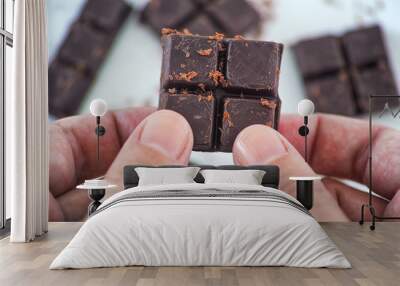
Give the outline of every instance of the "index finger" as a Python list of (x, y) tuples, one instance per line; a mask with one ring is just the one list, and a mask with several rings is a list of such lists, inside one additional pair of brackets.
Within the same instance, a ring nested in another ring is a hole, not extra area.
[(72, 189), (80, 183), (89, 178), (93, 178), (104, 175), (118, 153), (122, 145), (139, 123), (150, 114), (156, 110), (153, 108), (143, 107), (141, 108), (131, 108), (108, 112), (105, 116), (101, 118), (101, 124), (106, 128), (106, 134), (100, 140), (100, 162), (97, 161), (97, 138), (95, 133), (96, 121), (94, 117), (90, 115), (83, 115), (75, 116), (59, 120), (49, 126), (50, 146), (50, 160), (49, 165), (50, 171), (49, 186), (52, 194), (57, 197)]
[[(312, 167), (316, 172), (321, 174), (354, 180), (364, 184), (368, 184), (369, 178), (369, 125), (368, 121), (333, 115), (321, 114), (317, 114), (310, 117), (310, 124), (309, 122), (310, 133), (308, 137), (309, 147), (309, 161)], [(372, 130), (373, 162), (373, 186), (375, 192), (389, 199), (392, 198), (400, 187), (400, 156), (398, 150), (400, 150), (400, 132), (393, 129), (375, 125)], [(296, 148), (299, 152), (304, 153), (304, 138), (298, 135), (298, 129), (303, 123), (303, 117), (292, 115), (286, 115), (281, 118), (279, 130)]]

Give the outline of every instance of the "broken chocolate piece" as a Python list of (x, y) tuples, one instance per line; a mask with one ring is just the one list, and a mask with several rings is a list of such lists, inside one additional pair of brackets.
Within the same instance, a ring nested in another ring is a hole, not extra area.
[(358, 113), (365, 113), (369, 111), (369, 95), (398, 95), (398, 91), (389, 65), (381, 28), (377, 26), (371, 26), (347, 32), (343, 37), (326, 36), (314, 39), (303, 40), (294, 46), (294, 50), (299, 68), (305, 84), (308, 97), (316, 103), (316, 111), (346, 115), (354, 115)]
[(60, 117), (72, 115), (76, 113), (84, 97), (100, 66), (103, 62), (118, 31), (131, 11), (130, 6), (121, 0), (88, 0), (84, 6), (79, 17), (72, 25), (69, 32), (61, 45), (59, 50), (49, 68), (49, 113), (56, 116)]
[(167, 27), (179, 30), (186, 28), (195, 34), (204, 35), (209, 35), (218, 32), (231, 36), (248, 32), (257, 28), (261, 22), (261, 18), (258, 12), (245, 0), (151, 0), (144, 9), (141, 16), (142, 22), (149, 24), (158, 34), (162, 28)]
[(189, 35), (182, 35), (178, 33), (172, 33), (162, 37), (163, 55), (163, 61), (161, 74), (160, 109), (171, 109), (183, 115), (191, 125), (194, 135), (194, 142), (193, 151), (215, 151), (230, 152), (235, 139), (241, 130), (253, 124), (264, 124), (277, 129), (280, 111), (280, 100), (278, 94), (278, 88), (281, 58), (283, 48), (281, 44), (269, 42), (249, 41), (239, 38), (225, 38), (221, 33), (210, 37)]

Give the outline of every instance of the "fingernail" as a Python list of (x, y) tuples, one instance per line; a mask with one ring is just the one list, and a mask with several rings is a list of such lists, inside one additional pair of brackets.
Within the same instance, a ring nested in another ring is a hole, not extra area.
[(253, 125), (243, 130), (236, 139), (233, 149), (235, 156), (239, 162), (238, 163), (245, 165), (264, 164), (273, 162), (279, 158), (288, 154), (288, 150), (285, 144), (280, 137), (279, 133), (271, 128), (263, 125)]
[(161, 110), (147, 117), (144, 122), (142, 122), (141, 130), (138, 141), (142, 144), (155, 150), (170, 158), (177, 159), (180, 157), (185, 150), (192, 139), (193, 135), (190, 127), (186, 120), (180, 115), (172, 111), (165, 110)]

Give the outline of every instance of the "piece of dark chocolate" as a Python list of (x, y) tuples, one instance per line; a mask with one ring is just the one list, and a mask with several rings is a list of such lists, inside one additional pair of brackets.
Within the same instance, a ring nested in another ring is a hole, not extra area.
[(108, 48), (111, 43), (109, 37), (104, 33), (100, 33), (89, 26), (79, 23), (75, 23), (72, 27), (64, 43), (59, 50), (59, 60), (74, 66), (83, 71), (87, 71), (94, 74), (101, 64), (106, 55)]
[(283, 46), (270, 42), (252, 41), (236, 40), (234, 41), (228, 41), (226, 66), (226, 74), (227, 88), (248, 92), (252, 94), (257, 94), (273, 96), (277, 95), (279, 80), (281, 58)]
[(297, 62), (305, 84), (308, 97), (315, 102), (317, 111), (322, 112), (349, 115), (360, 113), (365, 113), (369, 111), (369, 95), (398, 95), (398, 91), (389, 65), (381, 28), (377, 25), (346, 32), (343, 37), (328, 36), (300, 41), (293, 47)]
[(215, 151), (230, 152), (235, 139), (241, 130), (253, 124), (264, 124), (277, 129), (278, 125), (280, 109), (280, 101), (278, 93), (279, 74), (283, 45), (270, 42), (249, 41), (241, 38), (225, 38), (220, 34), (210, 37), (187, 35), (180, 33), (166, 35), (162, 37), (163, 55), (163, 61), (161, 74), (160, 109), (168, 109), (173, 110), (183, 115), (191, 125), (194, 135), (194, 142), (193, 151)]
[(91, 25), (100, 29), (112, 32), (119, 29), (120, 26), (124, 21), (132, 9), (123, 1), (107, 0), (88, 0), (82, 12), (81, 21), (87, 22)]
[(338, 74), (317, 79), (313, 79), (306, 81), (305, 86), (309, 99), (312, 100), (317, 107), (318, 112), (325, 113), (333, 113), (341, 115), (351, 116), (355, 115), (357, 111), (357, 107), (355, 102), (351, 84), (347, 71), (343, 71)]
[(142, 21), (149, 24), (158, 34), (160, 33), (162, 28), (171, 28), (176, 29), (182, 24), (186, 21), (186, 18), (191, 16), (197, 7), (191, 0), (151, 0), (144, 9), (141, 16)]
[(181, 30), (186, 28), (195, 34), (204, 35), (209, 35), (217, 32), (232, 36), (239, 34), (243, 34), (256, 29), (261, 24), (261, 18), (258, 12), (245, 0), (151, 0), (144, 9), (141, 16), (143, 22), (149, 24), (158, 34), (164, 28), (169, 28)]
[(220, 32), (231, 36), (236, 35), (243, 34), (252, 29), (258, 26), (261, 21), (259, 13), (246, 1), (240, 0), (241, 1), (227, 0), (220, 0), (212, 2), (206, 9), (206, 11), (210, 16), (215, 21), (220, 28), (220, 31), (213, 31), (216, 32)]
[(176, 35), (165, 36), (162, 42), (163, 54), (162, 64), (161, 85), (163, 88), (178, 87), (188, 88), (192, 86), (197, 86), (202, 83), (206, 87), (211, 87), (214, 83), (209, 74), (218, 69), (218, 49), (217, 42), (209, 40), (207, 37), (199, 37), (180, 35)]
[(216, 105), (214, 96), (210, 94), (201, 95), (197, 94), (182, 94), (184, 93), (176, 94), (169, 91), (160, 93), (160, 106), (167, 107), (171, 110), (178, 112), (186, 118), (192, 128), (194, 135), (194, 144), (197, 148), (197, 150), (202, 150), (206, 151), (211, 149), (214, 143), (213, 134), (215, 111), (215, 105)]
[(342, 52), (342, 48), (340, 44), (340, 41), (337, 37), (331, 36), (320, 37), (320, 38), (304, 40), (296, 44), (293, 48), (297, 61), (298, 65), (303, 77), (310, 77), (338, 71), (345, 67), (345, 59)]
[(348, 64), (354, 66), (361, 66), (375, 63), (380, 60), (386, 60), (387, 56), (383, 36), (382, 29), (378, 26), (368, 27), (359, 29), (345, 33), (342, 39), (343, 45), (347, 59), (348, 59)]
[(49, 113), (56, 116), (61, 117), (72, 115), (76, 112), (99, 68), (103, 62), (118, 31), (129, 14), (131, 10), (130, 6), (122, 0), (88, 0), (84, 6), (78, 18), (72, 25), (68, 34), (61, 45), (58, 52), (49, 68)]
[(52, 95), (48, 97), (49, 110), (52, 110), (51, 114), (58, 117), (63, 117), (77, 112), (82, 99), (82, 94), (85, 94), (89, 88), (91, 82), (91, 78), (76, 67), (70, 66), (57, 62), (53, 62), (49, 68), (48, 89), (48, 93)]
[(223, 110), (220, 145), (219, 150), (222, 151), (231, 152), (233, 144), (238, 134), (245, 128), (251, 125), (258, 124), (266, 125), (273, 128), (277, 128), (279, 118), (280, 102), (276, 100), (271, 100), (262, 98), (258, 99), (240, 98), (226, 98), (223, 103)]
[[(397, 95), (398, 93), (396, 86), (395, 87), (393, 76), (386, 62), (382, 61), (376, 66), (361, 69), (353, 68), (352, 71), (352, 76), (354, 84), (354, 88), (357, 95), (357, 103), (362, 112), (369, 112), (369, 95), (376, 95), (380, 96), (385, 95)], [(393, 104), (391, 106), (395, 106), (394, 104), (398, 104), (398, 99), (397, 101), (393, 100)]]

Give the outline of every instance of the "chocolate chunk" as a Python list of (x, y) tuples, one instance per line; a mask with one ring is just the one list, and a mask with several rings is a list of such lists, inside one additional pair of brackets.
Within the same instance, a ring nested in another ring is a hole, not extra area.
[(54, 61), (49, 68), (49, 76), (48, 83), (49, 81), (48, 91), (52, 96), (49, 97), (49, 109), (51, 110), (51, 114), (59, 117), (63, 117), (77, 112), (82, 99), (82, 95), (86, 93), (90, 85), (91, 78), (84, 74), (76, 68), (62, 64)]
[(110, 32), (119, 29), (119, 27), (126, 18), (126, 17), (130, 12), (130, 7), (124, 1), (106, 0), (88, 0), (83, 10), (81, 17), (82, 21), (88, 22), (97, 28), (105, 30)]
[[(100, 66), (103, 62), (118, 31), (129, 14), (131, 10), (130, 6), (121, 0), (88, 0), (78, 18), (72, 25), (68, 34), (62, 44), (49, 69), (49, 110), (50, 114), (61, 117), (75, 114), (98, 70)], [(66, 85), (65, 90), (60, 89), (64, 85)]]
[(314, 39), (303, 40), (294, 46), (294, 50), (299, 68), (305, 84), (308, 97), (316, 103), (316, 111), (346, 115), (353, 115), (359, 113), (365, 113), (369, 111), (369, 95), (399, 95), (388, 61), (381, 29), (379, 26), (372, 26), (348, 32), (342, 37), (327, 36)]
[(305, 83), (306, 88), (309, 99), (313, 101), (317, 107), (318, 112), (327, 113), (331, 113), (350, 116), (355, 115), (357, 111), (357, 107), (355, 103), (349, 76), (345, 70), (339, 74), (310, 80)]
[(270, 96), (274, 96), (277, 95), (280, 70), (281, 57), (283, 46), (280, 44), (268, 42), (236, 40), (228, 43), (226, 70), (226, 78), (229, 89), (234, 89), (241, 91), (249, 92), (255, 94), (266, 94)]
[(317, 76), (319, 75), (332, 72), (336, 72), (345, 67), (345, 61), (340, 43), (338, 38), (333, 36), (327, 36), (319, 38), (306, 40), (304, 40), (298, 43), (293, 47), (299, 68), (304, 78), (305, 77)]
[(343, 37), (343, 46), (347, 57), (349, 61), (349, 65), (358, 66), (376, 63), (378, 60), (387, 59), (386, 51), (384, 42), (382, 32), (379, 26), (374, 26), (347, 32)]
[(87, 71), (94, 73), (102, 63), (110, 44), (109, 39), (106, 34), (100, 33), (92, 28), (80, 23), (76, 23), (71, 28), (70, 32), (61, 48), (59, 52), (59, 59), (62, 61), (74, 66), (83, 71)]
[(214, 33), (217, 31), (221, 32), (220, 30), (207, 15), (203, 14), (196, 17), (191, 21), (187, 23), (184, 27), (194, 34), (205, 35), (209, 35)]
[(177, 29), (185, 22), (186, 18), (190, 16), (196, 9), (196, 7), (191, 0), (151, 0), (144, 10), (143, 10), (141, 18), (143, 22), (147, 23), (159, 34), (163, 27)]
[(212, 4), (208, 6), (206, 10), (221, 28), (221, 32), (227, 35), (232, 36), (239, 34), (243, 34), (250, 30), (253, 27), (257, 27), (261, 20), (259, 13), (255, 11), (255, 10), (247, 1), (243, 0), (234, 0), (236, 1), (228, 0), (219, 0), (212, 2)]
[(279, 101), (264, 99), (232, 98), (224, 99), (223, 108), (223, 113), (221, 134), (219, 150), (228, 152), (232, 150), (233, 144), (238, 134), (246, 127), (256, 124), (261, 124), (269, 126), (276, 129), (278, 128), (279, 112)]
[[(396, 86), (394, 82), (393, 76), (386, 62), (382, 62), (378, 65), (370, 68), (358, 69), (356, 68), (352, 69), (352, 75), (354, 83), (355, 90), (357, 95), (357, 101), (358, 105), (362, 112), (369, 112), (369, 96), (372, 95), (380, 96), (385, 95), (397, 95), (398, 93)], [(392, 100), (396, 103), (398, 103), (398, 99), (397, 101)], [(391, 106), (396, 106), (392, 104)]]
[(215, 109), (215, 98), (210, 94), (198, 95), (200, 94), (171, 94), (163, 91), (160, 95), (160, 106), (166, 109), (174, 110), (184, 116), (188, 121), (194, 133), (194, 144), (197, 148), (197, 150), (209, 150), (213, 147), (214, 141), (213, 132)]
[(161, 74), (160, 109), (171, 109), (183, 115), (191, 125), (194, 135), (194, 142), (193, 151), (217, 151), (230, 152), (234, 141), (238, 133), (247, 126), (254, 124), (262, 124), (277, 128), (280, 110), (280, 100), (278, 94), (279, 71), (283, 46), (278, 43), (250, 41), (239, 39), (225, 39), (220, 35), (210, 37), (176, 34), (169, 34), (162, 37), (163, 55), (163, 61)]
[[(194, 85), (203, 84), (207, 87), (211, 87), (213, 85), (213, 81), (209, 76), (210, 72), (217, 70), (218, 62), (218, 46), (216, 41), (211, 41), (206, 37), (197, 37), (181, 35), (169, 35), (163, 37), (162, 41), (163, 51), (163, 55), (161, 81), (162, 88), (179, 87), (187, 88)], [(200, 55), (201, 51), (210, 51), (208, 55)]]
[(169, 28), (181, 30), (185, 28), (196, 34), (207, 35), (217, 32), (232, 36), (246, 33), (259, 27), (261, 20), (259, 13), (245, 0), (151, 0), (144, 9), (141, 16), (142, 22), (149, 24), (158, 34), (162, 28)]

